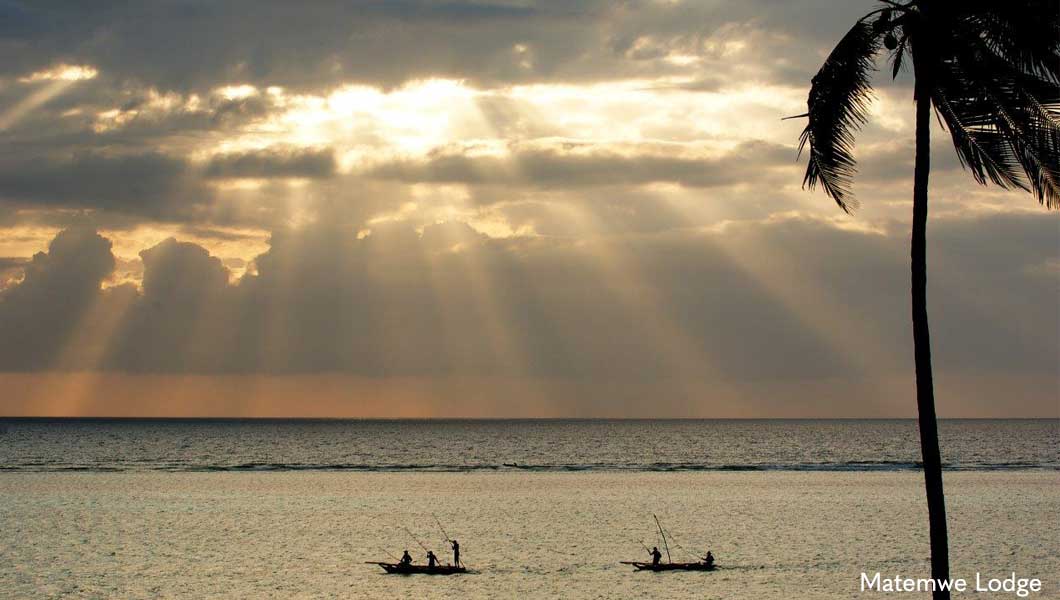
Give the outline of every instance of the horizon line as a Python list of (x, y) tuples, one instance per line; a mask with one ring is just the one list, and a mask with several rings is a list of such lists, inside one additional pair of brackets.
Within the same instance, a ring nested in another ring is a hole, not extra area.
[[(388, 422), (400, 421), (417, 422), (516, 421), (917, 421), (917, 417), (605, 417), (432, 417), (324, 417), (302, 416), (107, 416), (103, 415), (81, 416), (30, 415), (10, 416), (0, 415), (0, 420), (13, 421), (229, 421), (255, 421), (268, 422), (273, 421), (336, 422), (371, 421)], [(1052, 416), (959, 417), (939, 417), (940, 421), (1060, 420), (1060, 415)]]

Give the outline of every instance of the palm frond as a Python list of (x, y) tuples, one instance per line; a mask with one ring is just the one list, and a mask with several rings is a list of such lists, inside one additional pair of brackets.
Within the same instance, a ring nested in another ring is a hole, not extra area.
[(1007, 152), (1005, 147), (997, 142), (994, 132), (973, 129), (963, 121), (966, 111), (953, 106), (944, 88), (936, 88), (933, 95), (933, 103), (943, 120), (950, 134), (961, 165), (971, 172), (976, 181), (981, 184), (987, 183), (988, 179), (996, 184), (1006, 188), (1016, 187), (1030, 191), (1020, 178), (1014, 156)]
[(1054, 0), (1029, 0), (1000, 2), (996, 0), (962, 0), (952, 3), (948, 10), (956, 23), (975, 33), (977, 40), (1002, 60), (1025, 72), (1055, 83), (1060, 83), (1060, 10)]
[(906, 51), (908, 40), (908, 34), (903, 33), (902, 37), (899, 39), (898, 44), (892, 55), (892, 79), (896, 79), (903, 65), (904, 56)]
[(856, 132), (866, 123), (872, 96), (870, 76), (875, 69), (875, 55), (879, 51), (881, 34), (873, 30), (872, 24), (863, 19), (857, 22), (835, 47), (812, 81), (807, 104), (808, 123), (800, 137), (799, 154), (809, 144), (809, 159), (803, 185), (813, 190), (819, 183), (825, 191), (844, 211), (849, 212), (858, 206), (851, 192), (852, 180), (857, 171), (853, 152)]
[(1051, 208), (1060, 208), (1060, 86), (1048, 75), (1024, 62), (1009, 60), (995, 53), (985, 36), (978, 32), (978, 22), (970, 26), (965, 22), (954, 27), (950, 43), (944, 45), (932, 73), (934, 80), (933, 100), (949, 131), (961, 162), (980, 184), (989, 180), (1003, 187), (1017, 187), (1031, 190), (1040, 202)]

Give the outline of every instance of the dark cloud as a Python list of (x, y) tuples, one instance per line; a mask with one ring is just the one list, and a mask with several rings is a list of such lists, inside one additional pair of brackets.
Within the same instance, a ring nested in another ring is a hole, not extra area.
[(260, 239), (260, 236), (239, 231), (233, 231), (206, 226), (186, 225), (181, 228), (182, 233), (193, 237), (226, 241), (243, 241), (247, 240)]
[(719, 158), (689, 158), (678, 155), (659, 154), (656, 148), (640, 149), (627, 155), (585, 144), (571, 144), (569, 148), (543, 149), (515, 147), (510, 157), (469, 156), (460, 152), (441, 150), (422, 160), (401, 160), (377, 166), (367, 172), (366, 176), (412, 183), (424, 182), (483, 184), (510, 184), (546, 187), (568, 187), (614, 185), (624, 186), (660, 182), (676, 183), (689, 187), (714, 187), (746, 182), (767, 177), (772, 168), (793, 166), (794, 148), (763, 142), (746, 142)]
[(80, 60), (97, 64), (105, 71), (172, 88), (210, 87), (228, 81), (268, 82), (293, 86), (334, 82), (337, 76), (365, 81), (399, 83), (412, 77), (474, 71), (502, 73), (515, 68), (493, 58), (501, 48), (510, 49), (513, 37), (549, 22), (562, 27), (561, 18), (577, 18), (581, 10), (555, 7), (550, 10), (496, 2), (438, 2), (428, 1), (324, 2), (310, 10), (289, 3), (240, 1), (222, 4), (144, 3), (87, 7), (72, 3), (44, 6), (28, 3), (16, 7), (23, 30), (3, 41), (11, 48), (7, 69), (36, 69), (59, 60)]
[[(1057, 284), (1060, 279), (1060, 247), (1057, 242), (1060, 223), (1055, 213), (1040, 215), (1003, 215), (969, 218), (959, 228), (945, 223), (933, 226), (929, 234), (929, 263), (932, 268), (929, 291), (931, 304), (945, 312), (944, 318), (932, 318), (933, 341), (950, 361), (987, 371), (995, 369), (1057, 371), (1060, 333), (1060, 291)], [(977, 332), (973, 337), (966, 332), (969, 327)]]
[[(417, 0), (316, 3), (312, 9), (281, 1), (244, 0), (217, 4), (156, 2), (95, 4), (10, 2), (3, 6), (5, 25), (0, 31), (6, 73), (19, 74), (58, 62), (91, 63), (120, 78), (132, 78), (168, 89), (208, 88), (225, 82), (249, 82), (298, 87), (328, 85), (342, 79), (391, 86), (416, 78), (442, 76), (487, 83), (551, 80), (590, 80), (685, 71), (665, 60), (672, 54), (702, 56), (706, 71), (723, 72), (730, 81), (743, 76), (805, 79), (812, 62), (819, 60), (817, 47), (837, 41), (849, 23), (873, 6), (871, 2), (818, 1), (795, 4), (768, 0), (732, 3), (580, 0), (576, 2), (532, 2)], [(724, 43), (738, 37), (751, 39), (753, 45), (735, 61)]]
[(227, 178), (325, 178), (335, 175), (336, 165), (332, 149), (328, 148), (295, 148), (281, 146), (239, 153), (232, 153), (216, 156), (210, 160), (205, 169), (205, 177), (222, 179)]
[[(845, 231), (815, 220), (787, 219), (733, 225), (716, 233), (674, 232), (611, 240), (489, 239), (460, 222), (427, 226), (420, 235), (403, 225), (378, 226), (366, 238), (329, 224), (275, 232), (270, 247), (236, 283), (223, 263), (196, 245), (169, 240), (143, 252), (143, 290), (99, 288), (115, 266), (107, 241), (88, 231), (65, 231), (27, 267), (26, 280), (4, 292), (0, 306), (0, 369), (47, 369), (91, 308), (93, 322), (114, 323), (103, 351), (66, 351), (64, 356), (97, 357), (97, 364), (63, 362), (68, 367), (140, 372), (197, 373), (309, 373), (339, 371), (376, 377), (419, 375), (491, 375), (649, 380), (692, 378), (753, 381), (862, 377), (874, 373), (906, 373), (909, 351), (907, 237), (902, 228), (883, 234)], [(1027, 215), (938, 220), (933, 226), (931, 291), (936, 363), (941, 373), (1055, 373), (1058, 338), (1055, 218)], [(817, 291), (832, 304), (807, 300)], [(762, 275), (780, 258), (772, 280)]]
[[(350, 178), (335, 176), (335, 158), (329, 151), (282, 148), (217, 156), (199, 171), (191, 161), (225, 139), (284, 110), (280, 97), (266, 91), (266, 86), (285, 86), (287, 99), (302, 91), (323, 96), (340, 84), (362, 82), (386, 88), (421, 78), (452, 77), (486, 90), (527, 82), (565, 83), (676, 76), (695, 80), (674, 87), (712, 91), (758, 82), (807, 84), (821, 57), (820, 51), (839, 38), (850, 21), (873, 3), (814, 0), (806, 5), (760, 0), (744, 3), (580, 0), (576, 2), (403, 0), (398, 2), (319, 2), (311, 10), (286, 2), (240, 0), (223, 3), (40, 3), (5, 0), (0, 6), (0, 46), (6, 59), (0, 67), (0, 113), (56, 82), (18, 82), (17, 77), (61, 63), (98, 67), (98, 77), (71, 85), (0, 132), (0, 201), (19, 209), (61, 208), (94, 211), (97, 224), (111, 229), (135, 226), (134, 219), (183, 222), (205, 227), (232, 226), (270, 228), (288, 220), (289, 190), (274, 187), (249, 193), (220, 192), (206, 180), (245, 177), (261, 179), (313, 178), (299, 205), (314, 207), (325, 194), (360, 203), (328, 182), (350, 183)], [(369, 173), (394, 183), (465, 183), (555, 190), (670, 182), (694, 189), (749, 183), (779, 187), (770, 169), (792, 164), (794, 151), (782, 146), (748, 143), (726, 157), (706, 159), (650, 148), (567, 149), (521, 146), (507, 159), (467, 156), (458, 148), (443, 148), (427, 158), (389, 162)], [(499, 139), (522, 140), (566, 135), (555, 120), (532, 112), (524, 101), (486, 92), (475, 100), (483, 118)], [(675, 114), (645, 122), (639, 135), (648, 139), (691, 141), (704, 135)], [(219, 85), (257, 85), (257, 92), (234, 98), (210, 92)], [(642, 209), (640, 222), (673, 220), (668, 213), (652, 219)], [(69, 222), (67, 214), (41, 217), (63, 226)], [(889, 173), (902, 160), (897, 156), (878, 170)], [(761, 108), (762, 118), (775, 119), (773, 106)], [(358, 214), (366, 220), (374, 216), (362, 203)]]
[(14, 269), (16, 268), (20, 269), (29, 262), (27, 259), (20, 257), (0, 257), (0, 270)]
[[(897, 182), (908, 185), (913, 169), (915, 155), (914, 142), (911, 138), (892, 142), (885, 147), (874, 150), (866, 150), (859, 153), (858, 160), (858, 181), (872, 185)], [(938, 131), (933, 142), (931, 152), (931, 174), (936, 177), (952, 172), (960, 171), (962, 168), (949, 137), (942, 131)], [(975, 181), (967, 174), (967, 182), (970, 186)]]
[(231, 358), (225, 354), (232, 350), (229, 340), (235, 324), (225, 320), (226, 310), (230, 308), (229, 272), (220, 259), (212, 256), (202, 247), (170, 238), (155, 246), (140, 253), (144, 271), (141, 296), (124, 317), (105, 363), (122, 370), (148, 372), (175, 372), (213, 370), (224, 370)]
[(0, 292), (18, 283), (22, 277), (24, 271), (24, 267), (28, 264), (29, 260), (19, 257), (0, 257)]
[(129, 213), (161, 218), (190, 214), (210, 200), (210, 192), (198, 180), (184, 160), (153, 152), (141, 154), (112, 156), (96, 152), (58, 158), (40, 157), (0, 161), (0, 199), (15, 204), (55, 207), (105, 209), (119, 213)]
[(4, 370), (44, 369), (52, 365), (64, 349), (64, 345), (82, 322), (83, 318), (100, 299), (100, 286), (115, 268), (115, 260), (111, 252), (111, 242), (88, 229), (69, 229), (58, 234), (49, 245), (47, 252), (38, 252), (24, 268), (24, 278), (20, 283), (0, 293), (0, 360)]
[[(257, 94), (239, 98), (228, 98), (215, 94), (195, 97), (173, 93), (162, 95), (155, 89), (133, 82), (117, 83), (104, 75), (93, 80), (79, 82), (63, 89), (61, 93), (25, 114), (5, 128), (0, 128), (0, 157), (15, 159), (29, 156), (100, 152), (134, 154), (164, 150), (174, 156), (198, 150), (197, 145), (211, 136), (225, 136), (277, 110), (272, 97)], [(53, 82), (0, 86), (0, 115), (5, 107), (15, 106)]]

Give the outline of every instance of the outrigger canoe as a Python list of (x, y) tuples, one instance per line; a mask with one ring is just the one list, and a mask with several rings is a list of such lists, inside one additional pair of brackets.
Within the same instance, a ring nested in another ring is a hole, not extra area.
[(447, 565), (437, 565), (432, 567), (425, 565), (406, 565), (398, 563), (393, 563), (368, 561), (366, 564), (374, 564), (380, 566), (388, 574), (412, 575), (413, 574), (436, 575), (450, 575), (467, 573), (467, 569), (463, 566)]
[(630, 561), (619, 561), (623, 564), (633, 565), (637, 571), (672, 571), (676, 570), (685, 571), (712, 571), (716, 569), (715, 565), (701, 562), (683, 563), (664, 563), (654, 564), (650, 562)]

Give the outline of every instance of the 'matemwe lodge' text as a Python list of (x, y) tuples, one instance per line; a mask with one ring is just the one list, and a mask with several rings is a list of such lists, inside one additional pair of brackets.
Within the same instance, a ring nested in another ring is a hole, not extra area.
[(971, 591), (976, 592), (1011, 593), (1022, 598), (1027, 597), (1033, 592), (1040, 592), (1042, 588), (1042, 580), (1035, 578), (1018, 578), (1014, 572), (1003, 578), (982, 577), (980, 573), (976, 573), (973, 586), (964, 578), (941, 579), (906, 577), (899, 575), (884, 579), (878, 571), (872, 577), (865, 573), (861, 573), (861, 591), (896, 592), (933, 592), (937, 590), (947, 590), (957, 592)]

